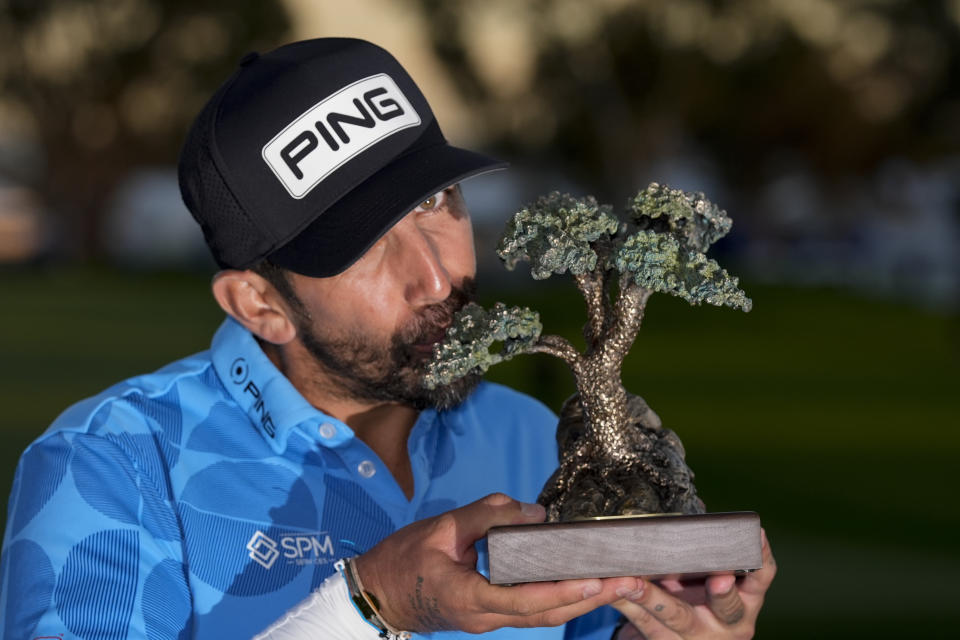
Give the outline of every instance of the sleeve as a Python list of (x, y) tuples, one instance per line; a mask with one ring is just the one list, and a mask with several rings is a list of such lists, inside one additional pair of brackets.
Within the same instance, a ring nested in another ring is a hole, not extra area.
[(60, 432), (48, 435), (31, 446), (19, 460), (9, 505), (3, 552), (0, 614), (3, 620), (2, 637), (9, 640), (41, 636), (60, 637), (158, 639), (190, 637), (192, 602), (184, 565), (180, 530), (163, 472), (156, 468), (162, 459), (151, 434), (96, 435)]
[(318, 638), (337, 638), (341, 640), (378, 640), (380, 636), (378, 631), (364, 620), (351, 603), (345, 580), (340, 572), (336, 572), (321, 584), (311, 595), (285, 614), (267, 629), (253, 639), (256, 640), (308, 640)]

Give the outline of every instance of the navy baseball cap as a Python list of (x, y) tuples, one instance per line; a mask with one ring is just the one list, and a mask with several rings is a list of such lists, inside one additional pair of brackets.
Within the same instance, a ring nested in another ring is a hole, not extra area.
[(266, 257), (279, 266), (307, 276), (328, 277), (344, 271), (400, 219), (433, 194), (471, 176), (505, 167), (505, 163), (448, 144), (424, 96), (402, 66), (384, 49), (358, 39), (330, 38), (290, 43), (266, 54), (247, 53), (231, 78), (219, 88), (194, 121), (179, 158), (179, 183), (184, 202), (200, 225), (213, 256), (222, 268), (248, 269)]

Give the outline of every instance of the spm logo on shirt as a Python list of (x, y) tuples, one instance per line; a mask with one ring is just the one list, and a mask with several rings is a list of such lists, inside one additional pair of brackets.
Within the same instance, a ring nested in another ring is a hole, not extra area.
[(249, 557), (266, 569), (270, 569), (274, 565), (278, 558), (283, 557), (287, 563), (301, 565), (313, 564), (318, 565), (333, 562), (335, 553), (330, 536), (326, 532), (282, 534), (275, 540), (263, 532), (258, 530), (247, 543), (246, 547), (249, 551)]
[(394, 133), (420, 124), (422, 120), (391, 77), (385, 74), (378, 74), (355, 82), (328, 96), (295, 119), (262, 148), (262, 157), (293, 198), (301, 199), (327, 176), (362, 151)]

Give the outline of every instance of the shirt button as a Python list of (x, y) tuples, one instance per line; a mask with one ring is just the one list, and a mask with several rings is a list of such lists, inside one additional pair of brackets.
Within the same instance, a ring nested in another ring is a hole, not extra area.
[(364, 460), (358, 465), (357, 469), (360, 475), (365, 478), (371, 478), (376, 472), (376, 468), (374, 463), (369, 460)]
[(329, 422), (325, 422), (319, 426), (319, 432), (320, 436), (326, 439), (331, 439), (337, 435), (337, 430), (335, 426)]

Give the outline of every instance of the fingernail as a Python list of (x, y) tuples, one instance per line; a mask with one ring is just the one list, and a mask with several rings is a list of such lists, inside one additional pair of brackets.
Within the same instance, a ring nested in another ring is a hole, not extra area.
[(714, 578), (708, 579), (707, 584), (708, 593), (712, 596), (717, 597), (723, 597), (729, 595), (737, 585), (734, 576), (720, 576)]
[(599, 581), (592, 581), (584, 586), (582, 591), (584, 599), (592, 597), (598, 594), (602, 591), (602, 587)]
[(621, 598), (633, 601), (639, 599), (643, 592), (642, 587), (636, 590), (633, 590), (626, 588), (621, 587), (616, 590), (616, 594)]
[(536, 503), (522, 503), (521, 511), (524, 516), (544, 518), (546, 514), (545, 508), (541, 505)]
[(767, 544), (767, 538), (764, 527), (760, 529), (762, 546), (766, 546)]

